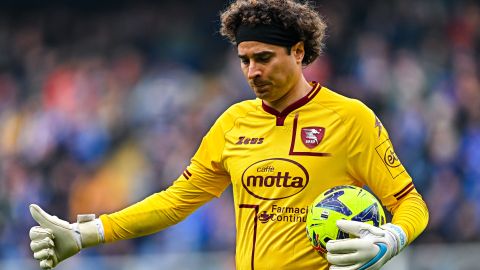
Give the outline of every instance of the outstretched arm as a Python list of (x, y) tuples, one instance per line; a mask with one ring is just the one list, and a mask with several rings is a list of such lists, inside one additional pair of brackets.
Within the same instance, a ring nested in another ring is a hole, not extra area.
[(87, 219), (83, 217), (76, 223), (71, 224), (45, 213), (37, 206), (32, 206), (32, 216), (41, 225), (32, 228), (30, 233), (31, 245), (35, 259), (40, 260), (40, 266), (44, 269), (51, 269), (63, 260), (77, 253), (83, 248), (106, 242), (112, 242), (118, 240), (133, 238), (157, 232), (182, 220), (199, 207), (213, 198), (218, 197), (230, 184), (230, 176), (223, 166), (222, 158), (225, 130), (229, 130), (233, 124), (231, 113), (225, 112), (216, 122), (204, 138), (190, 164), (183, 174), (166, 190), (152, 195), (141, 201), (118, 212), (102, 216), (98, 219)]
[(42, 269), (52, 269), (60, 262), (78, 253), (81, 249), (107, 242), (138, 237), (157, 232), (182, 220), (199, 207), (210, 200), (215, 196), (197, 187), (187, 180), (179, 178), (172, 186), (165, 191), (154, 194), (139, 202), (116, 213), (101, 216), (98, 220), (92, 215), (80, 215), (76, 223), (70, 223), (48, 214), (36, 205), (31, 205), (30, 209), (32, 216), (40, 226), (35, 226), (30, 230), (31, 248), (34, 253), (34, 258), (38, 260)]
[(215, 196), (197, 187), (187, 180), (179, 179), (174, 184), (166, 190), (152, 195), (141, 201), (118, 212), (112, 214), (100, 216), (105, 233), (105, 241), (110, 242), (118, 240), (128, 239), (150, 234), (157, 232), (181, 221), (198, 208), (215, 197)]

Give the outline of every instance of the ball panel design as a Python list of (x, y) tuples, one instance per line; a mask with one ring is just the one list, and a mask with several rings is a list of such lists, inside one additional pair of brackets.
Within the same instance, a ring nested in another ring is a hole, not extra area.
[(346, 186), (336, 186), (324, 192), (317, 197), (311, 205), (307, 214), (306, 230), (308, 238), (314, 249), (323, 257), (326, 253), (326, 244), (329, 240), (336, 239), (344, 239), (350, 236), (337, 228), (336, 221), (340, 219), (345, 219), (368, 223), (377, 227), (384, 224), (386, 220), (385, 214), (379, 201), (370, 193), (364, 189), (354, 186), (344, 185)]

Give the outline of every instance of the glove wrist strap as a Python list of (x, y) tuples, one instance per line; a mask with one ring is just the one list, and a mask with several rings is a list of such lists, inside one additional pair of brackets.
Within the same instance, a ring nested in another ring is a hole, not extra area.
[(394, 254), (395, 255), (399, 253), (406, 247), (407, 243), (407, 239), (408, 239), (406, 234), (400, 226), (389, 223), (385, 224), (380, 227), (385, 230), (392, 235), (396, 242), (396, 246)]
[(95, 219), (95, 215), (91, 214), (92, 215), (78, 215), (77, 220), (77, 224), (80, 235), (82, 248), (85, 248), (97, 245), (104, 242), (104, 236), (103, 225), (99, 219)]

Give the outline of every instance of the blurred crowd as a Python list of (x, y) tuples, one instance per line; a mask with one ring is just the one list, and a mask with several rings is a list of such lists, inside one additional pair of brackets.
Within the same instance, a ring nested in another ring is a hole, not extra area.
[[(107, 1), (100, 5), (92, 1), (57, 1), (47, 4), (24, 0), (14, 4), (0, 4), (0, 149), (0, 260), (30, 256), (28, 230), (34, 223), (28, 211), (28, 204), (36, 203), (58, 216), (73, 222), (78, 213), (106, 213), (118, 210), (168, 186), (182, 173), (205, 133), (222, 111), (235, 102), (253, 97), (241, 73), (235, 51), (218, 33), (218, 12), (226, 7), (227, 1)], [(345, 95), (360, 99), (374, 110), (388, 130), (398, 155), (413, 178), (417, 188), (423, 195), (430, 209), (430, 225), (416, 243), (443, 243), (480, 241), (480, 4), (476, 1), (432, 0), (359, 1), (351, 0), (313, 1), (329, 25), (326, 49), (322, 57), (304, 70), (306, 77)], [(231, 193), (228, 189), (221, 197), (204, 206), (180, 224), (152, 236), (120, 242), (86, 252), (98, 254), (143, 254), (174, 251), (233, 250), (235, 229)]]

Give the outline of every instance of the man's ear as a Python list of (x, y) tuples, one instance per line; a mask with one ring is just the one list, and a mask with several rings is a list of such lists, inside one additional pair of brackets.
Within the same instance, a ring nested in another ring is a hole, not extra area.
[(291, 49), (291, 53), (295, 58), (297, 63), (300, 64), (301, 64), (305, 55), (304, 43), (303, 41), (299, 41), (299, 42), (292, 46)]

